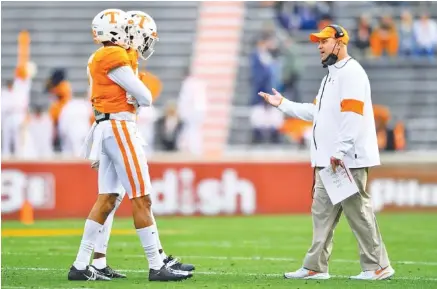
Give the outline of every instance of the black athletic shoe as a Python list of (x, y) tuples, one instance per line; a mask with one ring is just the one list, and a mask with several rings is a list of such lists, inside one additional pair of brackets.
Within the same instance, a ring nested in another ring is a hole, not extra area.
[(150, 269), (149, 272), (149, 281), (181, 281), (192, 277), (193, 275), (189, 272), (172, 270), (164, 265), (158, 270)]
[(171, 255), (170, 255), (165, 259), (163, 260), (164, 264), (168, 267), (174, 270), (187, 271), (189, 271), (190, 272), (195, 270), (195, 266), (191, 264), (184, 264), (180, 262), (177, 258), (175, 258)]
[(90, 266), (88, 266), (83, 270), (79, 270), (73, 266), (72, 266), (68, 274), (68, 280), (73, 281), (96, 281), (100, 280), (105, 281), (110, 281), (111, 279), (103, 275)]
[(103, 275), (109, 278), (126, 278), (126, 275), (120, 273), (114, 270), (109, 266), (104, 267), (106, 268), (100, 269), (99, 269), (92, 265), (89, 265), (92, 267), (98, 272)]

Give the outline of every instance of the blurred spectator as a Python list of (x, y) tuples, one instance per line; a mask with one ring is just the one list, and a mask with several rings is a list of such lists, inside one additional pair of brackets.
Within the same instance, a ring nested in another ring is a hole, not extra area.
[(403, 123), (399, 122), (395, 124), (394, 128), (390, 128), (388, 125), (391, 117), (389, 109), (386, 106), (374, 104), (373, 106), (375, 122), (376, 129), (377, 135), (378, 146), (381, 151), (391, 151), (404, 150), (406, 145), (405, 130)]
[[(333, 3), (332, 1), (308, 1), (306, 2), (311, 2), (316, 6), (319, 17), (319, 21), (328, 21), (332, 21), (332, 17)], [(326, 25), (324, 26), (322, 26), (322, 28), (326, 27)], [(320, 22), (319, 23), (319, 28), (320, 26)]]
[(300, 52), (296, 42), (292, 38), (288, 38), (285, 40), (283, 61), (282, 80), (284, 89), (284, 95), (290, 100), (297, 102), (301, 102), (299, 91), (299, 82), (303, 69), (302, 57), (300, 56)]
[(373, 55), (377, 57), (386, 56), (384, 55), (392, 56), (396, 56), (398, 52), (399, 41), (398, 40), (398, 36), (394, 22), (391, 16), (386, 15), (381, 18), (379, 26), (372, 32), (370, 40), (371, 50)]
[(280, 130), (282, 126), (284, 121), (284, 117), (282, 112), (268, 104), (269, 103), (264, 102), (263, 104), (257, 105), (252, 108), (250, 119), (251, 124), (252, 128), (252, 144), (273, 143), (280, 143)]
[(192, 74), (190, 68), (187, 68), (184, 80), (183, 80), (177, 106), (180, 116), (184, 124), (184, 128), (181, 146), (181, 149), (195, 155), (199, 155), (203, 154), (203, 139), (202, 128), (206, 117), (207, 109), (207, 87), (204, 81)]
[(421, 56), (427, 56), (431, 58), (433, 57), (437, 46), (437, 25), (435, 21), (429, 18), (428, 14), (424, 13), (419, 20), (416, 20), (414, 24), (414, 33), (417, 45), (417, 54)]
[(53, 147), (52, 143), (53, 139), (53, 129), (54, 129), (51, 117), (45, 108), (41, 105), (35, 105), (33, 111), (26, 118), (25, 125), (22, 132), (24, 136), (24, 141), (22, 154), (20, 156), (24, 158), (38, 159), (45, 158), (49, 158), (53, 156)]
[(364, 14), (360, 16), (358, 20), (356, 33), (355, 37), (356, 41), (356, 46), (360, 51), (362, 55), (363, 56), (367, 56), (369, 53), (370, 42), (370, 38), (372, 33), (372, 29), (369, 20), (369, 16)]
[(264, 103), (263, 99), (258, 96), (258, 91), (270, 91), (274, 84), (273, 65), (274, 60), (272, 56), (271, 52), (275, 47), (274, 40), (271, 34), (264, 33), (258, 38), (256, 47), (250, 56), (250, 65), (251, 73), (250, 77), (252, 92), (251, 100), (251, 104), (254, 105)]
[(76, 97), (71, 99), (67, 100), (59, 114), (58, 119), (58, 130), (62, 153), (67, 156), (73, 157), (79, 157), (84, 142), (91, 126), (89, 120), (90, 114), (92, 114), (92, 109), (89, 101), (87, 97)]
[(277, 23), (278, 21), (279, 26), (286, 30), (288, 33), (292, 33), (295, 30), (300, 28), (300, 21), (297, 15), (295, 15), (293, 11), (294, 7), (291, 3), (283, 1), (277, 1), (274, 3), (274, 7), (276, 19)]
[(289, 138), (293, 142), (298, 144), (300, 148), (310, 148), (311, 144), (312, 134), (312, 122), (308, 122), (300, 119), (292, 118), (287, 118), (284, 122), (282, 128), (281, 126), (280, 132)]
[(406, 10), (402, 13), (401, 17), (401, 21), (399, 29), (399, 33), (400, 45), (399, 50), (400, 54), (404, 56), (408, 56), (413, 55), (415, 48), (415, 37), (413, 31), (413, 18), (410, 12)]
[(168, 102), (165, 108), (164, 115), (159, 118), (156, 123), (156, 130), (155, 128), (156, 136), (156, 140), (157, 144), (162, 150), (167, 151), (175, 151), (179, 149), (180, 139), (183, 127), (183, 122), (179, 117), (177, 111), (177, 106), (172, 102)]
[(280, 1), (276, 2), (275, 9), (276, 18), (280, 26), (289, 32), (297, 29), (304, 30), (314, 30), (318, 28), (322, 19), (324, 23), (331, 20), (331, 12), (332, 8), (330, 2), (322, 1), (306, 1), (304, 2)]
[(279, 57), (280, 51), (279, 47), (272, 34), (268, 33), (262, 33), (257, 41), (257, 45), (250, 57), (251, 69), (251, 90), (252, 94), (251, 101), (252, 106), (251, 111), (252, 139), (252, 143), (278, 143), (280, 140), (279, 130), (282, 125), (283, 118), (282, 114), (278, 114), (278, 111), (267, 105), (258, 95), (258, 91), (271, 91), (272, 87), (276, 87), (281, 91), (284, 70), (282, 67), (281, 58)]
[(294, 12), (294, 16), (299, 18), (300, 23), (299, 28), (302, 30), (313, 30), (317, 29), (319, 20), (320, 20), (320, 17), (317, 5), (315, 1), (309, 1), (305, 2), (299, 2), (295, 7)]
[(280, 48), (277, 41), (275, 39), (274, 42), (273, 47), (269, 50), (270, 54), (272, 57), (271, 70), (272, 68), (272, 87), (274, 87), (281, 90), (283, 89), (283, 80), (282, 82), (283, 76), (282, 77), (283, 69), (283, 61)]
[(67, 80), (65, 70), (61, 68), (57, 68), (59, 69), (55, 69), (47, 80), (46, 83), (45, 91), (51, 94), (54, 99), (51, 104), (49, 109), (49, 113), (52, 118), (53, 123), (55, 131), (54, 140), (53, 144), (55, 151), (61, 151), (61, 142), (58, 128), (58, 124), (59, 116), (63, 108), (67, 102), (71, 99), (72, 95), (71, 85)]
[(320, 20), (318, 24), (318, 30), (324, 30), (322, 29), (329, 25), (333, 24), (332, 18), (328, 15), (327, 16), (323, 16)]
[(21, 156), (24, 148), (24, 132), (26, 117), (28, 113), (29, 107), (30, 91), (33, 77), (35, 76), (37, 68), (32, 62), (27, 62), (16, 67), (14, 80), (7, 80), (6, 87), (2, 89), (1, 101), (2, 123), (2, 157), (8, 157), (12, 155)]
[[(10, 79), (5, 81), (1, 91), (1, 127), (2, 139), (1, 137), (2, 143), (2, 155), (10, 155), (13, 150), (13, 145), (11, 137), (14, 135), (10, 132), (7, 131), (11, 129), (11, 125), (8, 126), (8, 121), (12, 112), (13, 108), (13, 99), (14, 101), (13, 92), (13, 80)], [(8, 138), (5, 138), (5, 134), (9, 134)]]

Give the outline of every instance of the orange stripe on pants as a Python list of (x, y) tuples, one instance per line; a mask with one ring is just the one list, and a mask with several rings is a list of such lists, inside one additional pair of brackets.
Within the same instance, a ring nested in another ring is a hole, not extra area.
[(132, 143), (125, 121), (122, 121), (121, 124), (129, 149), (130, 149), (135, 168), (140, 186), (140, 192), (141, 196), (145, 196), (145, 187), (144, 180), (142, 177), (142, 175), (136, 152)]
[[(114, 134), (115, 137), (119, 147), (122, 154), (123, 159), (130, 185), (131, 185), (133, 199), (134, 198), (136, 197), (136, 186), (134, 181), (133, 176), (126, 151), (123, 144), (119, 133), (116, 124), (115, 120), (110, 120)], [(124, 122), (122, 122), (123, 126)]]

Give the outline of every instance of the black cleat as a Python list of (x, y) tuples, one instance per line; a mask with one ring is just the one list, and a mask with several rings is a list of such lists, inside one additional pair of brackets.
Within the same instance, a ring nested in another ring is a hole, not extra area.
[(158, 270), (150, 269), (149, 272), (149, 281), (181, 281), (192, 277), (193, 275), (189, 272), (172, 270), (164, 265)]
[(179, 261), (176, 257), (175, 259), (172, 255), (169, 255), (168, 257), (163, 260), (164, 264), (168, 267), (174, 270), (184, 271), (188, 271), (190, 272), (195, 270), (195, 266), (191, 264), (184, 264), (180, 262)]
[(104, 267), (106, 268), (100, 269), (99, 269), (92, 265), (89, 265), (92, 267), (99, 273), (109, 278), (126, 278), (126, 275), (120, 273), (114, 270), (109, 266)]
[(78, 270), (76, 267), (72, 266), (68, 274), (68, 280), (73, 281), (96, 281), (100, 280), (105, 281), (110, 281), (111, 279), (103, 275), (97, 271), (92, 267), (88, 266), (83, 270)]

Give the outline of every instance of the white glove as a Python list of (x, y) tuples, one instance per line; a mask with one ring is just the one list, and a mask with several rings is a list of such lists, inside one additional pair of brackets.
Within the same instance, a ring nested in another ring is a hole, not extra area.
[(138, 109), (139, 105), (137, 101), (134, 97), (129, 94), (126, 94), (127, 102), (129, 104), (131, 104), (135, 106), (136, 109), (137, 107)]

